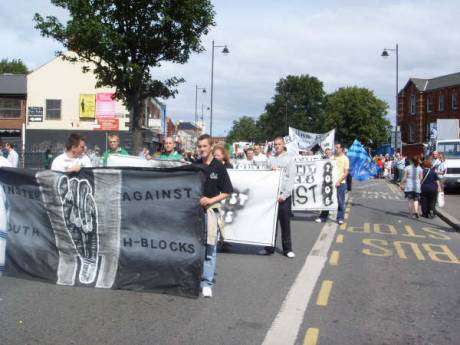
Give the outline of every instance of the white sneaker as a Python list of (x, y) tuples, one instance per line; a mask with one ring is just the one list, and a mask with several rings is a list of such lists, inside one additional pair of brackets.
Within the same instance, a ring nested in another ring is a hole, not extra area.
[(207, 298), (211, 298), (212, 296), (212, 288), (207, 286), (206, 286), (202, 288), (202, 293), (203, 297)]
[(314, 220), (316, 221), (314, 222), (318, 223), (322, 223), (324, 221), (320, 218), (318, 218)]
[(344, 224), (344, 221), (342, 220), (338, 220), (338, 224), (341, 224), (339, 225)]
[(291, 251), (289, 252), (285, 255), (289, 258), (295, 258), (295, 253)]

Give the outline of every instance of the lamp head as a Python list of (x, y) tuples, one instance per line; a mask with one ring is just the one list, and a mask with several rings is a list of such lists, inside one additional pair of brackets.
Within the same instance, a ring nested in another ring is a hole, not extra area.
[(384, 49), (381, 55), (383, 58), (387, 58), (389, 55), (386, 49)]
[(227, 46), (225, 45), (222, 51), (223, 54), (226, 55), (230, 53), (230, 52)]
[(203, 88), (202, 91), (202, 93), (206, 93), (206, 88)]

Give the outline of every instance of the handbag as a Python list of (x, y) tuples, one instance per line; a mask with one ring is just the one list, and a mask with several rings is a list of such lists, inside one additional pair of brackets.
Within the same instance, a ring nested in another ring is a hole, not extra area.
[(445, 202), (444, 192), (438, 192), (437, 199), (438, 206), (442, 208), (443, 206), (444, 208)]

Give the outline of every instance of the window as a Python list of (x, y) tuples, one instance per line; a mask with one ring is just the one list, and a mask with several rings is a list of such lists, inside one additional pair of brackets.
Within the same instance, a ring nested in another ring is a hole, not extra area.
[(21, 101), (20, 99), (10, 98), (0, 98), (0, 118), (9, 118), (7, 119), (14, 118), (12, 119), (21, 117)]
[(413, 124), (409, 124), (408, 129), (408, 142), (410, 143), (414, 143), (415, 141), (415, 125)]
[(411, 95), (410, 102), (410, 114), (415, 115), (416, 111), (416, 97), (415, 95)]
[(458, 108), (458, 93), (455, 89), (452, 94), (451, 105), (452, 110), (457, 110)]
[(444, 112), (444, 95), (439, 95), (438, 102), (438, 111), (442, 112), (443, 110)]
[(427, 96), (426, 103), (426, 112), (430, 113), (432, 110), (432, 105), (431, 96)]
[(61, 117), (61, 100), (46, 99), (46, 119), (54, 120), (62, 118)]

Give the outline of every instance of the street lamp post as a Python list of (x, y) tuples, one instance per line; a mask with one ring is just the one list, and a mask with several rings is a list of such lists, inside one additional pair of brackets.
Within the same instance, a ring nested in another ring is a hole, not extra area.
[(199, 86), (196, 84), (195, 101), (195, 125), (197, 124), (198, 120), (198, 113), (197, 109), (198, 99), (198, 90), (202, 90), (202, 93), (206, 93), (206, 88), (197, 87)]
[(215, 48), (223, 48), (221, 52), (225, 55), (229, 54), (229, 50), (226, 45), (222, 46), (218, 45), (215, 45), (214, 39), (212, 42), (212, 56), (211, 77), (211, 83), (210, 104), (210, 136), (212, 137), (213, 114), (213, 89), (214, 69), (214, 54)]
[[(397, 43), (395, 49), (388, 48), (384, 48), (384, 49), (381, 55), (383, 58), (387, 58), (389, 55), (388, 51), (389, 52), (394, 52), (396, 57), (396, 79), (395, 108), (395, 114), (396, 134), (399, 129), (398, 116), (398, 108), (399, 104), (398, 103), (399, 83), (398, 79), (399, 75), (399, 56), (398, 45)], [(397, 143), (395, 143), (395, 146), (397, 146)]]

